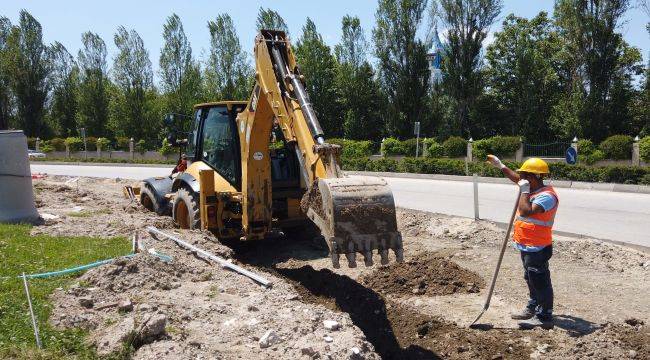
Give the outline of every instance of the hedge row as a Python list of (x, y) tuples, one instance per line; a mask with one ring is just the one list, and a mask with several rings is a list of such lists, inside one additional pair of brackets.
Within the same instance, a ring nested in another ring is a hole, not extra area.
[[(84, 150), (84, 146), (83, 139), (79, 137), (69, 137), (67, 138), (53, 138), (49, 140), (43, 140), (40, 144), (40, 151), (48, 153), (54, 151), (66, 151), (66, 145), (74, 152)], [(86, 140), (87, 151), (96, 151), (99, 144), (104, 151), (114, 150), (129, 151), (129, 145), (130, 139), (126, 137), (118, 137), (112, 140), (105, 138), (87, 137)], [(148, 150), (158, 150), (154, 148), (156, 147), (148, 146), (144, 140), (139, 140), (134, 145), (135, 149), (134, 150), (142, 153)], [(29, 149), (35, 149), (36, 138), (27, 138)]]
[[(401, 160), (387, 159), (371, 160), (367, 158), (357, 158), (349, 159), (343, 158), (343, 169), (355, 171), (397, 172), (431, 174), (466, 175), (465, 161), (456, 159), (406, 158)], [(559, 180), (637, 184), (650, 184), (650, 167), (620, 166), (607, 166), (593, 167), (581, 165), (570, 165), (563, 163), (549, 163), (551, 171), (550, 179)], [(476, 173), (481, 176), (494, 177), (503, 177), (502, 172), (487, 164), (480, 162), (472, 162), (467, 164), (469, 173)], [(515, 169), (519, 167), (519, 163), (505, 161), (508, 167)]]
[(176, 164), (178, 160), (165, 160), (143, 159), (127, 159), (105, 158), (90, 158), (86, 159), (82, 158), (76, 158), (30, 158), (30, 161), (39, 161), (48, 162), (52, 161), (63, 162), (75, 162), (98, 163), (112, 163), (145, 164)]

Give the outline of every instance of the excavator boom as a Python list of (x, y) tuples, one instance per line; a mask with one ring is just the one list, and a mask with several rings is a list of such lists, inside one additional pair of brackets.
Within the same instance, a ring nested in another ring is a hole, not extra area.
[[(243, 123), (242, 128), (258, 122), (268, 123), (269, 113), (281, 129), (285, 138), (295, 152), (300, 165), (303, 184), (307, 190), (301, 202), (302, 211), (315, 223), (327, 241), (334, 267), (339, 267), (339, 255), (345, 255), (349, 267), (356, 267), (356, 253), (363, 254), (366, 266), (373, 266), (373, 253), (378, 251), (383, 265), (389, 262), (389, 250), (393, 249), (397, 261), (403, 261), (402, 236), (397, 230), (395, 205), (392, 193), (384, 179), (370, 177), (349, 177), (344, 175), (339, 166), (340, 146), (327, 143), (304, 85), (304, 78), (299, 70), (286, 35), (279, 31), (262, 30), (256, 38), (255, 52), (256, 72), (256, 85), (247, 109), (237, 120)], [(251, 215), (255, 214), (255, 207), (249, 203)], [(250, 188), (261, 186), (251, 180)], [(244, 196), (245, 202), (248, 197), (255, 203), (254, 197)], [(245, 155), (251, 149), (242, 149)], [(254, 146), (251, 139), (249, 146)]]

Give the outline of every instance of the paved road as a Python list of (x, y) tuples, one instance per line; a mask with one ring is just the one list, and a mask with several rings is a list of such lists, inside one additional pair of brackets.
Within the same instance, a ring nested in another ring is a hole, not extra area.
[[(557, 230), (650, 247), (650, 194), (640, 194), (561, 188), (556, 188), (561, 201), (554, 228)], [(473, 217), (473, 187), (471, 182), (416, 179), (386, 178), (393, 190), (397, 206), (419, 210), (469, 217)], [(169, 174), (170, 168), (153, 167), (49, 165), (32, 164), (32, 173), (41, 172), (60, 175), (139, 179), (151, 176), (163, 176)], [(515, 201), (516, 189), (514, 185), (480, 183), (479, 188), (479, 210), (481, 218), (501, 222), (507, 222)]]

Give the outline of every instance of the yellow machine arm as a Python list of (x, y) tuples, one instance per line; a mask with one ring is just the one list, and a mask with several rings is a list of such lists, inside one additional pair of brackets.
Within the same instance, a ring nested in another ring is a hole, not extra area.
[(402, 239), (397, 229), (395, 207), (392, 192), (383, 179), (368, 177), (345, 177), (338, 166), (340, 147), (325, 142), (324, 135), (305, 89), (303, 77), (300, 73), (288, 40), (284, 32), (263, 30), (257, 35), (255, 45), (256, 83), (246, 109), (237, 118), (241, 138), (243, 211), (242, 224), (248, 233), (261, 233), (269, 229), (272, 220), (271, 175), (269, 161), (263, 161), (268, 154), (270, 134), (274, 124), (279, 126), (289, 147), (295, 152), (301, 169), (303, 188), (307, 190), (300, 207), (320, 229), (328, 244), (334, 267), (339, 267), (339, 254), (345, 254), (350, 267), (356, 266), (356, 253), (363, 253), (366, 266), (373, 265), (373, 251), (378, 250), (382, 264), (388, 264), (388, 250), (393, 248), (397, 261), (403, 261)]

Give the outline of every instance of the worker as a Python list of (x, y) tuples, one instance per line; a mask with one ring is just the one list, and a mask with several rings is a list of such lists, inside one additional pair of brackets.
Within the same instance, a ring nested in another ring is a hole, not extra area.
[(521, 320), (518, 325), (524, 329), (532, 329), (538, 327), (545, 329), (553, 329), (553, 291), (549, 267), (549, 260), (552, 255), (552, 228), (559, 201), (558, 196), (552, 187), (544, 184), (544, 177), (549, 174), (549, 165), (540, 158), (531, 158), (525, 161), (519, 169), (515, 172), (502, 163), (499, 158), (493, 155), (488, 155), (488, 162), (502, 171), (504, 175), (519, 186), (521, 191), (514, 226), (514, 246), (520, 253), (524, 269), (524, 278), (529, 288), (529, 299), (528, 303), (521, 312), (512, 314), (512, 319)]
[(175, 167), (172, 171), (172, 175), (177, 174), (175, 173), (180, 173), (184, 172), (187, 168), (187, 156), (184, 152), (179, 159), (176, 166)]

